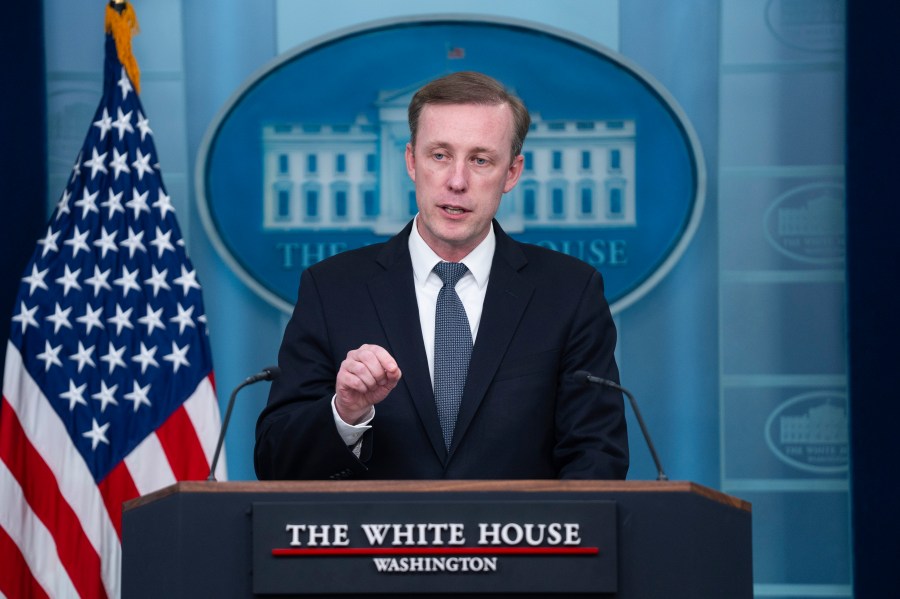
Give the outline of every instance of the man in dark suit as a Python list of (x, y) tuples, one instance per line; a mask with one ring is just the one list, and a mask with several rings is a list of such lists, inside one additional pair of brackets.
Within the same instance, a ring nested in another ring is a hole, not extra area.
[[(580, 369), (617, 382), (619, 373), (613, 356), (617, 336), (598, 271), (582, 261), (550, 250), (512, 241), (494, 219), (502, 195), (515, 187), (523, 168), (521, 149), (531, 121), (523, 104), (492, 78), (466, 71), (437, 79), (416, 92), (409, 109), (411, 138), (406, 150), (407, 170), (416, 187), (418, 216), (388, 242), (346, 252), (307, 268), (301, 278), (298, 300), (278, 355), (282, 376), (273, 383), (268, 403), (258, 420), (255, 465), (259, 479), (368, 478), (388, 479), (571, 478), (623, 479), (628, 469), (628, 445), (622, 398), (618, 392), (588, 387), (573, 381), (572, 374)], [(444, 283), (443, 262), (463, 273), (458, 282)]]

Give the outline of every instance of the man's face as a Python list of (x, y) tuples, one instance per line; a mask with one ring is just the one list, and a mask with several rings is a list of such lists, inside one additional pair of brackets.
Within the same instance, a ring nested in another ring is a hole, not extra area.
[(485, 105), (463, 104), (436, 105), (430, 104), (425, 106), (420, 114), (415, 148), (408, 144), (406, 148), (406, 162), (408, 174), (415, 183), (417, 204), (419, 210), (418, 231), (429, 246), (445, 261), (458, 261), (474, 249), (486, 236), (503, 194), (514, 188), (522, 171), (522, 155), (512, 158), (513, 116), (509, 105)]

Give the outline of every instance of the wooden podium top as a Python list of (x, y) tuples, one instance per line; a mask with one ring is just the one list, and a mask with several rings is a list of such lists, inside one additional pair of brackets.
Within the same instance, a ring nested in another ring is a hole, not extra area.
[(383, 480), (373, 481), (183, 481), (124, 503), (124, 510), (128, 511), (178, 493), (340, 493), (373, 492), (429, 493), (452, 492), (567, 492), (588, 493), (620, 492), (651, 493), (657, 492), (697, 494), (711, 500), (750, 513), (752, 509), (749, 502), (702, 485), (688, 481), (606, 481), (584, 480)]

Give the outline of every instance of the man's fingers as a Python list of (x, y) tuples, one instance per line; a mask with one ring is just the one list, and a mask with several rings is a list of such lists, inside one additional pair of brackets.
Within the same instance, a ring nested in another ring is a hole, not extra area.
[[(397, 363), (387, 350), (377, 345), (363, 345), (359, 349), (348, 352), (347, 361), (358, 363), (351, 366), (351, 371), (371, 386), (376, 385), (383, 386), (387, 383), (398, 380), (400, 373)], [(363, 365), (365, 370), (358, 366)]]

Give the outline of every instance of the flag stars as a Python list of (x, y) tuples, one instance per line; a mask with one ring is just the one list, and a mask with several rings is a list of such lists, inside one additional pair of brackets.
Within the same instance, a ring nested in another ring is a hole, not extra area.
[(58, 248), (56, 241), (60, 234), (60, 231), (53, 232), (51, 227), (48, 227), (47, 232), (44, 238), (37, 241), (38, 245), (44, 246), (40, 257), (45, 257), (48, 252), (52, 251), (57, 252)]
[(55, 282), (63, 286), (63, 297), (66, 297), (69, 291), (74, 288), (80, 291), (81, 287), (78, 281), (78, 277), (81, 273), (81, 269), (78, 269), (72, 272), (67, 263), (64, 267), (64, 275), (56, 279)]
[(128, 76), (126, 71), (123, 67), (122, 69), (120, 78), (117, 83), (118, 86), (121, 90), (123, 102), (127, 97), (129, 92), (134, 90)]
[(12, 321), (21, 323), (22, 331), (23, 336), (29, 325), (39, 328), (35, 315), (40, 305), (36, 305), (32, 308), (28, 309), (24, 302), (20, 302), (20, 309), (19, 313), (13, 316)]
[(100, 140), (102, 141), (112, 128), (112, 120), (106, 107), (104, 107), (102, 113), (101, 118), (96, 121), (92, 124), (100, 129)]
[(201, 289), (196, 279), (196, 271), (187, 269), (183, 263), (181, 266), (181, 276), (174, 279), (174, 283), (181, 286), (183, 295), (187, 296), (190, 289)]
[(146, 135), (152, 135), (152, 131), (149, 125), (149, 120), (138, 110), (137, 121), (137, 126), (140, 132), (140, 136), (142, 143), (144, 140)]
[(99, 248), (101, 252), (101, 259), (105, 258), (108, 251), (118, 252), (118, 248), (115, 242), (115, 239), (118, 234), (118, 230), (113, 230), (110, 234), (103, 228), (100, 229), (100, 238), (94, 241), (93, 240), (93, 245)]
[[(68, 204), (71, 198), (71, 194), (67, 188), (63, 193), (63, 195), (59, 202), (57, 206), (56, 221), (64, 214), (71, 214)], [(80, 158), (80, 153), (79, 157), (76, 163), (75, 170), (79, 170)]]
[(45, 372), (50, 370), (51, 365), (63, 366), (61, 361), (58, 356), (63, 346), (61, 344), (53, 348), (48, 340), (45, 340), (45, 348), (43, 352), (39, 353), (36, 357), (45, 362)]
[(160, 308), (154, 311), (148, 304), (147, 308), (147, 312), (145, 316), (138, 318), (138, 322), (146, 326), (147, 328), (147, 336), (151, 335), (156, 327), (164, 331), (165, 327), (162, 322), (161, 317), (164, 308)]
[(156, 235), (153, 241), (150, 242), (150, 245), (156, 247), (158, 253), (158, 257), (161, 258), (166, 250), (174, 252), (176, 250), (170, 240), (173, 230), (166, 231), (168, 232), (163, 233), (160, 227), (156, 226)]
[(108, 208), (108, 219), (112, 219), (116, 212), (126, 213), (122, 205), (121, 200), (124, 192), (119, 192), (118, 194), (114, 194), (111, 188), (108, 191), (108, 200), (102, 203), (100, 207)]
[(101, 390), (98, 392), (92, 395), (92, 398), (101, 402), (100, 412), (103, 413), (107, 406), (111, 404), (117, 406), (118, 402), (115, 398), (115, 394), (118, 389), (118, 384), (113, 385), (112, 387), (108, 387), (105, 381), (101, 381)]
[(133, 188), (132, 199), (126, 202), (126, 206), (134, 210), (134, 219), (137, 220), (141, 212), (145, 212), (150, 213), (150, 209), (147, 203), (147, 196), (149, 195), (149, 191), (145, 191), (144, 193), (139, 193), (137, 188)]
[(76, 353), (69, 356), (72, 360), (78, 363), (78, 371), (80, 374), (86, 364), (92, 367), (97, 367), (91, 356), (95, 348), (92, 346), (85, 348), (82, 342), (78, 340), (78, 350)]
[(110, 340), (108, 348), (108, 351), (105, 355), (101, 356), (100, 360), (108, 363), (109, 370), (109, 374), (112, 374), (117, 365), (127, 370), (127, 366), (122, 357), (126, 349), (125, 345), (117, 349)]
[(92, 426), (91, 430), (83, 433), (82, 436), (91, 440), (92, 451), (95, 451), (101, 442), (109, 445), (109, 441), (106, 436), (106, 432), (111, 424), (107, 422), (103, 426), (99, 425), (96, 419), (92, 419)]
[(166, 218), (168, 212), (175, 212), (175, 209), (171, 202), (171, 198), (160, 188), (157, 201), (151, 205), (159, 209), (162, 219)]
[(193, 305), (186, 309), (179, 303), (177, 306), (178, 315), (169, 319), (170, 321), (179, 325), (179, 334), (183, 334), (185, 328), (189, 326), (195, 329), (195, 325), (192, 319), (192, 316), (194, 309)]
[(136, 151), (136, 160), (130, 164), (136, 169), (139, 181), (140, 179), (141, 181), (144, 174), (152, 174), (153, 168), (149, 163), (152, 156), (151, 154), (144, 155), (141, 149), (139, 147)]
[(128, 270), (127, 266), (122, 266), (122, 276), (119, 278), (114, 280), (113, 284), (123, 287), (122, 288), (123, 297), (127, 297), (129, 291), (131, 290), (140, 291), (140, 286), (137, 282), (137, 277), (139, 273), (139, 269), (136, 268), (133, 272)]
[(82, 233), (76, 224), (72, 238), (65, 240), (63, 243), (72, 247), (72, 254), (73, 258), (78, 255), (79, 251), (83, 250), (90, 253), (90, 249), (86, 241), (86, 240), (90, 233), (89, 229)]
[(187, 344), (183, 347), (178, 347), (174, 340), (172, 343), (172, 352), (162, 358), (172, 363), (173, 371), (177, 373), (181, 365), (188, 367), (190, 366), (189, 361), (185, 358), (191, 344)]
[(101, 272), (100, 268), (96, 265), (94, 265), (94, 271), (93, 276), (85, 279), (85, 283), (93, 287), (94, 289), (94, 297), (98, 296), (101, 288), (110, 291), (113, 290), (107, 281), (111, 268)]
[(104, 327), (100, 318), (103, 311), (103, 306), (99, 306), (95, 311), (90, 304), (85, 304), (85, 315), (76, 318), (76, 321), (85, 325), (86, 329), (86, 334), (89, 335), (94, 327), (102, 330)]
[(83, 197), (75, 202), (75, 206), (82, 208), (82, 212), (81, 219), (84, 220), (89, 212), (94, 212), (99, 214), (99, 210), (96, 205), (96, 199), (99, 193), (99, 191), (92, 193), (94, 194), (89, 193), (87, 188), (85, 187), (83, 191)]
[(117, 148), (113, 148), (113, 158), (110, 162), (109, 166), (114, 170), (114, 180), (117, 180), (119, 175), (123, 173), (129, 173), (130, 169), (127, 163), (128, 154), (127, 152), (120, 154)]
[(99, 154), (96, 147), (92, 147), (91, 150), (92, 154), (91, 158), (83, 163), (83, 166), (91, 168), (91, 181), (95, 178), (98, 172), (101, 172), (107, 175), (108, 170), (105, 164), (106, 152)]
[(63, 310), (58, 302), (55, 306), (54, 314), (47, 316), (46, 320), (54, 324), (54, 334), (58, 334), (60, 328), (64, 327), (72, 329), (72, 325), (69, 321), (69, 315), (72, 310), (72, 306)]
[(168, 269), (164, 269), (160, 273), (154, 264), (151, 266), (152, 272), (152, 276), (144, 281), (148, 285), (153, 286), (153, 296), (156, 297), (161, 288), (169, 291), (171, 288), (166, 280)]
[(117, 110), (117, 119), (112, 122), (112, 127), (116, 129), (118, 133), (118, 138), (120, 142), (123, 139), (126, 132), (133, 133), (134, 129), (131, 123), (131, 118), (132, 112), (123, 113), (122, 109), (119, 107)]
[(157, 351), (157, 347), (147, 348), (143, 341), (140, 344), (140, 351), (138, 355), (131, 357), (132, 361), (141, 365), (141, 374), (144, 375), (149, 365), (150, 366), (159, 367), (159, 363), (155, 360), (155, 355)]
[(44, 280), (50, 268), (38, 271), (36, 264), (32, 264), (32, 273), (22, 278), (23, 282), (28, 283), (29, 287), (29, 296), (33, 295), (35, 289), (40, 288), (48, 291), (48, 287)]
[(74, 381), (69, 380), (69, 390), (60, 394), (60, 398), (68, 400), (70, 412), (73, 411), (76, 405), (87, 405), (87, 403), (83, 396), (83, 394), (87, 386), (86, 383), (79, 386), (75, 385)]
[(142, 404), (148, 407), (151, 407), (151, 403), (149, 400), (149, 392), (151, 387), (150, 383), (142, 388), (135, 380), (133, 383), (133, 391), (124, 395), (125, 399), (133, 402), (133, 411), (137, 412)]
[(121, 305), (117, 304), (116, 307), (116, 312), (115, 316), (107, 319), (107, 322), (116, 325), (116, 336), (120, 336), (123, 328), (134, 329), (130, 319), (133, 308), (129, 308), (123, 311)]
[(142, 242), (144, 231), (135, 232), (134, 228), (129, 228), (128, 233), (128, 237), (120, 243), (121, 246), (126, 247), (129, 251), (129, 257), (130, 259), (134, 257), (134, 253), (139, 250), (146, 253), (146, 248)]

